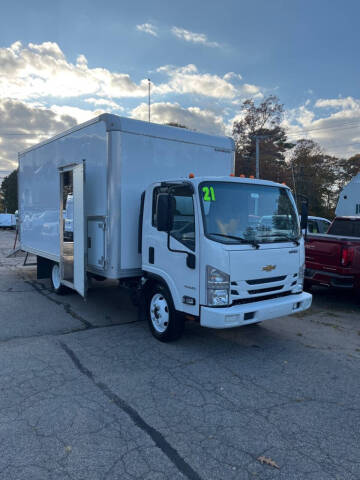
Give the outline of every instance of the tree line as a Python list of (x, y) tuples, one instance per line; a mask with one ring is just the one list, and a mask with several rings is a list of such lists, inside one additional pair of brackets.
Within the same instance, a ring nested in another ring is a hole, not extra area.
[(317, 142), (307, 139), (300, 139), (295, 142), (288, 141), (287, 134), (281, 123), (285, 109), (276, 96), (269, 96), (257, 106), (252, 99), (245, 100), (241, 106), (240, 120), (234, 122), (233, 129), (233, 135), (236, 147), (235, 164), (235, 175), (255, 176), (256, 170), (256, 137), (261, 137), (260, 150), (260, 178), (280, 182), (285, 182), (292, 190), (298, 205), (305, 196), (309, 202), (309, 213), (313, 215), (333, 218), (340, 191), (360, 170), (360, 153), (346, 159), (337, 157), (326, 154)]
[[(360, 170), (360, 153), (348, 158), (340, 158), (326, 154), (317, 142), (307, 139), (300, 139), (295, 142), (289, 141), (286, 130), (282, 125), (284, 107), (276, 96), (271, 95), (258, 104), (252, 99), (247, 99), (241, 105), (238, 118), (233, 125), (233, 136), (236, 148), (235, 155), (235, 175), (256, 176), (256, 137), (260, 137), (260, 178), (287, 184), (292, 190), (298, 205), (303, 197), (308, 198), (310, 214), (329, 218), (333, 217), (339, 194), (344, 185), (348, 183)], [(5, 177), (0, 188), (0, 211), (6, 211), (13, 214), (17, 207), (17, 170), (14, 170), (9, 176)], [(185, 128), (185, 126), (177, 123), (171, 123), (167, 125)]]
[(0, 213), (5, 212), (10, 213), (14, 213), (18, 208), (18, 193), (17, 176), (18, 170), (16, 169), (3, 179), (0, 189)]

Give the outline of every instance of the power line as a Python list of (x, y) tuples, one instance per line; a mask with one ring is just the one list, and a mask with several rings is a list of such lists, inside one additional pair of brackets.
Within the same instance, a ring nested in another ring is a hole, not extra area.
[(315, 129), (311, 129), (305, 130), (305, 129), (298, 131), (300, 132), (292, 133), (286, 133), (287, 137), (299, 136), (303, 133), (307, 134), (308, 133), (321, 131), (334, 130), (350, 130), (356, 128), (360, 128), (360, 123), (352, 126), (338, 127), (340, 126), (327, 127)]
[[(352, 143), (334, 144), (336, 145), (332, 144), (326, 145), (325, 149), (326, 148), (328, 149), (331, 148), (343, 147), (347, 146), (360, 145), (360, 142), (350, 142)], [(305, 139), (297, 139), (293, 141), (298, 142), (300, 141)]]

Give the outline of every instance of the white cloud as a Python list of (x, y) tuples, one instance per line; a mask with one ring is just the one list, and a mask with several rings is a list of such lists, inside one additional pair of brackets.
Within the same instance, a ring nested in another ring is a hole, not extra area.
[[(111, 101), (118, 98), (143, 98), (148, 96), (148, 82), (145, 77), (137, 83), (126, 73), (117, 73), (101, 67), (90, 68), (85, 56), (81, 53), (77, 58), (76, 63), (69, 62), (57, 44), (52, 42), (45, 42), (38, 45), (30, 43), (26, 46), (17, 41), (8, 48), (0, 48), (0, 97), (19, 99), (29, 102), (51, 97), (64, 99), (79, 98), (86, 99), (86, 97), (104, 99)], [(206, 73), (199, 73), (196, 65), (190, 64), (186, 66), (176, 67), (167, 65), (157, 69), (157, 72), (163, 73), (168, 77), (166, 82), (157, 84), (152, 81), (151, 90), (153, 95), (165, 95), (170, 93), (185, 94), (195, 94), (220, 99), (235, 99), (242, 96), (262, 97), (262, 93), (258, 86), (245, 83), (241, 84), (241, 75), (230, 71), (223, 76)], [(115, 104), (103, 104), (104, 106), (115, 109)]]
[(93, 111), (80, 108), (72, 106), (56, 105), (52, 105), (49, 110), (55, 114), (60, 117), (69, 117), (74, 119), (76, 124), (85, 122), (105, 112), (103, 109), (98, 109)]
[(175, 67), (170, 65), (162, 66), (156, 70), (169, 76), (169, 81), (167, 85), (171, 91), (182, 94), (197, 94), (220, 99), (233, 99), (238, 95), (243, 93), (248, 96), (251, 87), (254, 93), (260, 91), (258, 87), (246, 84), (237, 86), (230, 82), (230, 78), (239, 79), (242, 77), (233, 73), (234, 72), (227, 73), (222, 77), (207, 73), (201, 74), (193, 63), (183, 67)]
[[(166, 123), (175, 122), (186, 126), (187, 128), (204, 132), (211, 134), (224, 134), (225, 130), (225, 126), (222, 117), (209, 110), (202, 110), (197, 107), (182, 108), (178, 103), (162, 102), (151, 104), (151, 120), (156, 123)], [(147, 121), (148, 117), (148, 104), (143, 103), (131, 111), (131, 116), (134, 118)]]
[(220, 47), (220, 44), (216, 42), (212, 42), (208, 40), (207, 35), (202, 33), (195, 33), (179, 27), (173, 26), (171, 29), (172, 34), (178, 38), (179, 38), (187, 42), (204, 45), (204, 46), (213, 47)]
[(149, 34), (156, 37), (158, 36), (157, 27), (150, 23), (146, 23), (142, 24), (136, 25), (136, 29), (139, 31)]
[(223, 78), (224, 80), (229, 81), (233, 79), (240, 80), (242, 79), (242, 76), (233, 72), (229, 72), (225, 74)]
[(61, 110), (55, 111), (43, 107), (35, 106), (17, 100), (0, 98), (0, 140), (1, 144), (0, 153), (0, 173), (7, 174), (17, 167), (17, 154), (28, 147), (60, 132), (72, 127), (77, 123), (78, 119), (71, 115), (71, 111)]
[(360, 100), (352, 97), (346, 97), (348, 98), (326, 99), (320, 99), (315, 102), (315, 107), (320, 108), (330, 108), (346, 110), (360, 110)]
[[(326, 152), (337, 156), (348, 157), (360, 151), (360, 99), (356, 99), (351, 97), (336, 99), (320, 99), (315, 102), (313, 110), (308, 101), (301, 107), (287, 111), (283, 124), (288, 129), (289, 135), (289, 140), (293, 141), (302, 138), (307, 138), (312, 139), (320, 144)], [(321, 115), (321, 109), (326, 108), (332, 110), (326, 115)]]
[(241, 92), (244, 96), (256, 98), (261, 98), (264, 96), (263, 95), (260, 90), (260, 87), (259, 87), (255, 85), (244, 83), (241, 87)]
[(120, 111), (124, 111), (124, 107), (123, 107), (112, 100), (108, 99), (90, 97), (92, 98), (87, 98), (84, 100), (87, 104), (88, 103), (92, 104), (96, 106), (102, 106), (107, 108), (108, 110), (113, 111), (117, 110)]
[(57, 44), (52, 42), (47, 42), (37, 45), (31, 43), (24, 47), (19, 41), (7, 48), (0, 48), (0, 96), (26, 100), (50, 96), (65, 98), (75, 97), (88, 95), (114, 98), (127, 97), (145, 97), (147, 93), (147, 80), (143, 79), (138, 83), (134, 82), (128, 74), (112, 72), (104, 68), (89, 68), (86, 57), (82, 55), (78, 56), (76, 64), (69, 62)]

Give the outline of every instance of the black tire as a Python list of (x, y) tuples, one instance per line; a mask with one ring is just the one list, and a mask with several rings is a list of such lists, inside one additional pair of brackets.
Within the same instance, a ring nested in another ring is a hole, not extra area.
[(58, 272), (60, 267), (58, 263), (54, 263), (52, 266), (51, 270), (51, 274), (50, 278), (53, 292), (59, 295), (64, 295), (68, 293), (69, 293), (69, 288), (68, 288), (57, 281), (57, 277), (58, 277), (57, 273), (55, 273), (56, 269)]
[(176, 340), (183, 334), (184, 328), (184, 317), (175, 310), (172, 298), (170, 293), (166, 287), (160, 284), (155, 284), (148, 292), (146, 302), (146, 316), (149, 326), (151, 332), (156, 339), (163, 342), (168, 342)]

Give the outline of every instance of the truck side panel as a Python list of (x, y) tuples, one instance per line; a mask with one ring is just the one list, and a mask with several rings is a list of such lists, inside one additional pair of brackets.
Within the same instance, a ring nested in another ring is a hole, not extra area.
[(60, 199), (60, 186), (58, 168), (69, 164), (80, 163), (85, 159), (86, 184), (85, 197), (86, 211), (87, 215), (100, 215), (105, 216), (107, 212), (106, 169), (107, 163), (107, 135), (104, 122), (98, 122), (56, 139), (24, 153), (19, 158), (19, 211), (21, 234), (21, 245), (24, 250), (28, 249), (42, 253), (50, 258), (58, 258), (60, 254), (59, 233)]

